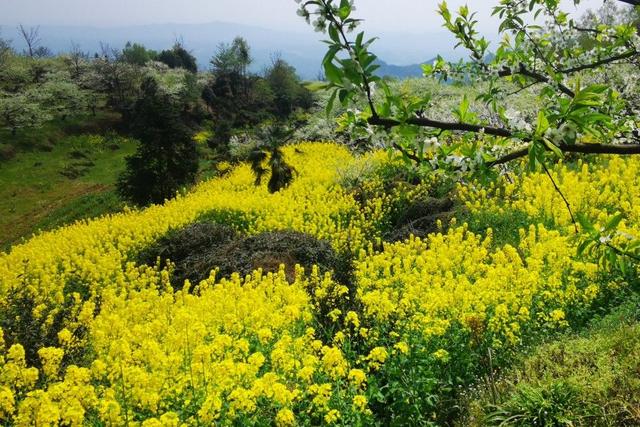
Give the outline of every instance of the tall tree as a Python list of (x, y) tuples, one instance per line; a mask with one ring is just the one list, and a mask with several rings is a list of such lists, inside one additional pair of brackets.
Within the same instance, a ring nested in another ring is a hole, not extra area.
[(147, 49), (143, 44), (127, 42), (122, 52), (122, 60), (125, 62), (133, 65), (142, 66), (148, 63), (148, 62), (157, 58), (157, 52)]
[(82, 51), (81, 46), (72, 40), (68, 55), (66, 59), (69, 67), (69, 71), (71, 75), (73, 80), (78, 81), (86, 68), (88, 64), (88, 53)]
[(158, 61), (163, 62), (171, 68), (183, 68), (193, 73), (197, 73), (197, 65), (196, 58), (186, 49), (181, 41), (176, 41), (171, 50), (163, 50), (157, 57)]
[(118, 181), (118, 191), (126, 199), (138, 205), (145, 205), (151, 203), (161, 203), (166, 199), (172, 198), (179, 189), (194, 182), (198, 168), (198, 157), (195, 143), (189, 130), (184, 124), (181, 115), (184, 108), (171, 96), (162, 92), (154, 78), (146, 78), (142, 85), (142, 96), (136, 103), (131, 115), (131, 132), (139, 141), (137, 152), (127, 159), (127, 168)]
[(122, 53), (120, 50), (111, 48), (108, 44), (101, 43), (100, 53), (97, 57), (91, 64), (91, 71), (85, 80), (84, 85), (94, 91), (106, 94), (109, 106), (126, 115), (131, 108), (139, 93), (142, 71), (139, 67), (129, 64), (122, 60)]
[(47, 110), (39, 102), (43, 95), (38, 93), (37, 89), (33, 89), (27, 93), (11, 94), (0, 93), (0, 123), (10, 130), (14, 137), (18, 130), (24, 128), (37, 128), (51, 118)]
[(236, 37), (231, 44), (223, 43), (219, 44), (216, 53), (211, 60), (212, 72), (217, 76), (233, 74), (238, 74), (244, 78), (248, 77), (248, 68), (253, 60), (250, 53), (250, 48), (246, 40), (241, 37)]
[(273, 112), (278, 118), (282, 119), (291, 114), (296, 107), (309, 108), (312, 102), (311, 92), (302, 86), (294, 68), (278, 55), (275, 55), (272, 59), (272, 63), (265, 73), (265, 78), (274, 96), (274, 101)]

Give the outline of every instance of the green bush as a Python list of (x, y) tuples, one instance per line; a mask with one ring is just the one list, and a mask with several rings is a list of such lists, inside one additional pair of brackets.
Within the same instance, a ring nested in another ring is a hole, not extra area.
[(595, 322), (583, 332), (576, 335), (568, 335), (556, 341), (539, 347), (516, 368), (494, 385), (492, 394), (490, 387), (482, 388), (477, 397), (469, 403), (470, 417), (465, 424), (512, 426), (530, 425), (547, 426), (571, 425), (576, 426), (607, 426), (640, 425), (640, 320), (640, 296), (634, 295), (627, 302), (612, 313)]

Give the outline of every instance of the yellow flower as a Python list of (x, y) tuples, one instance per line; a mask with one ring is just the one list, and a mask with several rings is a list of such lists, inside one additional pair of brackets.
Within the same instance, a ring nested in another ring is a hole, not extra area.
[(449, 359), (449, 354), (446, 350), (442, 349), (440, 349), (432, 353), (435, 358), (443, 362), (447, 362)]
[(276, 415), (276, 425), (279, 427), (289, 427), (295, 425), (295, 417), (293, 412), (289, 408), (285, 408), (278, 411)]
[(0, 421), (8, 418), (12, 415), (15, 410), (15, 399), (12, 391), (6, 386), (2, 386), (0, 389)]
[(409, 353), (409, 347), (407, 343), (402, 341), (394, 345), (394, 349), (395, 347), (400, 353), (405, 354)]
[(368, 401), (365, 395), (355, 395), (353, 399), (353, 407), (356, 411), (361, 412), (365, 412), (367, 409)]
[(388, 356), (387, 350), (383, 347), (377, 347), (372, 349), (369, 354), (367, 358), (369, 361), (369, 366), (375, 369), (379, 369), (381, 365), (385, 362)]
[(249, 356), (248, 361), (250, 364), (258, 368), (260, 368), (264, 363), (266, 359), (265, 359), (264, 355), (260, 352), (256, 352)]
[(298, 377), (304, 381), (309, 382), (310, 382), (315, 371), (314, 367), (309, 366), (305, 366), (298, 371)]
[(357, 388), (361, 388), (365, 383), (366, 385), (366, 375), (364, 371), (360, 369), (351, 369), (348, 374), (348, 378), (352, 385)]
[(351, 324), (355, 329), (359, 328), (360, 324), (359, 318), (357, 313), (353, 311), (349, 311), (345, 317), (345, 322), (347, 325)]
[(340, 413), (338, 410), (332, 409), (324, 416), (324, 419), (327, 424), (333, 424), (337, 422), (340, 418)]
[(54, 379), (57, 378), (61, 362), (64, 355), (64, 350), (58, 348), (50, 347), (46, 347), (38, 350), (38, 354), (40, 358), (42, 365), (42, 369), (46, 377), (50, 379)]
[(316, 407), (321, 408), (327, 408), (332, 391), (332, 384), (328, 383), (320, 384), (321, 385), (314, 384), (309, 387), (309, 392), (316, 396), (312, 400), (312, 402)]
[(198, 412), (199, 419), (206, 423), (211, 423), (219, 418), (220, 412), (222, 408), (223, 403), (217, 394), (212, 394), (207, 397)]

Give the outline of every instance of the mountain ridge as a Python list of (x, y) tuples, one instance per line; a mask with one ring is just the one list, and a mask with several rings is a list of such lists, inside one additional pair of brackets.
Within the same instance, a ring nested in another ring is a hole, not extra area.
[[(326, 36), (312, 31), (306, 32), (284, 29), (278, 30), (256, 26), (222, 21), (213, 21), (208, 23), (194, 24), (178, 24), (172, 23), (158, 24), (125, 25), (116, 27), (105, 27), (70, 25), (41, 25), (40, 32), (44, 47), (48, 47), (55, 53), (68, 51), (72, 42), (79, 44), (81, 49), (92, 55), (100, 50), (100, 43), (104, 42), (115, 48), (123, 48), (127, 41), (142, 43), (147, 47), (156, 50), (168, 49), (178, 38), (184, 40), (185, 45), (195, 56), (201, 69), (206, 69), (219, 44), (231, 42), (235, 36), (243, 36), (251, 47), (254, 60), (250, 71), (259, 72), (269, 64), (274, 54), (278, 54), (294, 66), (303, 79), (316, 79), (321, 73), (321, 61), (326, 51), (326, 45), (320, 41)], [(429, 46), (428, 40), (433, 39), (433, 34), (427, 33), (422, 35), (397, 33), (380, 34), (380, 38), (373, 47), (373, 52), (379, 56), (382, 67), (379, 72), (383, 75), (402, 77), (421, 75), (420, 61), (425, 57), (434, 57), (438, 54), (451, 56), (452, 52), (447, 51), (446, 43), (439, 43), (438, 51), (426, 48), (417, 48), (418, 45)], [(19, 50), (24, 49), (24, 43), (18, 36), (14, 26), (2, 25), (2, 37), (13, 39), (13, 45)], [(403, 43), (408, 39), (425, 43)]]

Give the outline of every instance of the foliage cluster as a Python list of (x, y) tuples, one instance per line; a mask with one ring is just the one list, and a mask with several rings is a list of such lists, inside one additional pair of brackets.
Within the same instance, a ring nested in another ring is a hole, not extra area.
[(251, 128), (269, 120), (285, 121), (298, 109), (308, 109), (313, 105), (312, 93), (304, 87), (294, 68), (278, 56), (274, 56), (271, 65), (264, 70), (263, 75), (252, 74), (247, 70), (253, 60), (250, 51), (250, 47), (244, 39), (237, 37), (230, 45), (221, 44), (211, 61), (212, 73), (203, 90), (202, 96), (212, 113), (214, 124), (214, 133), (211, 143), (224, 151), (228, 150), (228, 143), (235, 129)]

